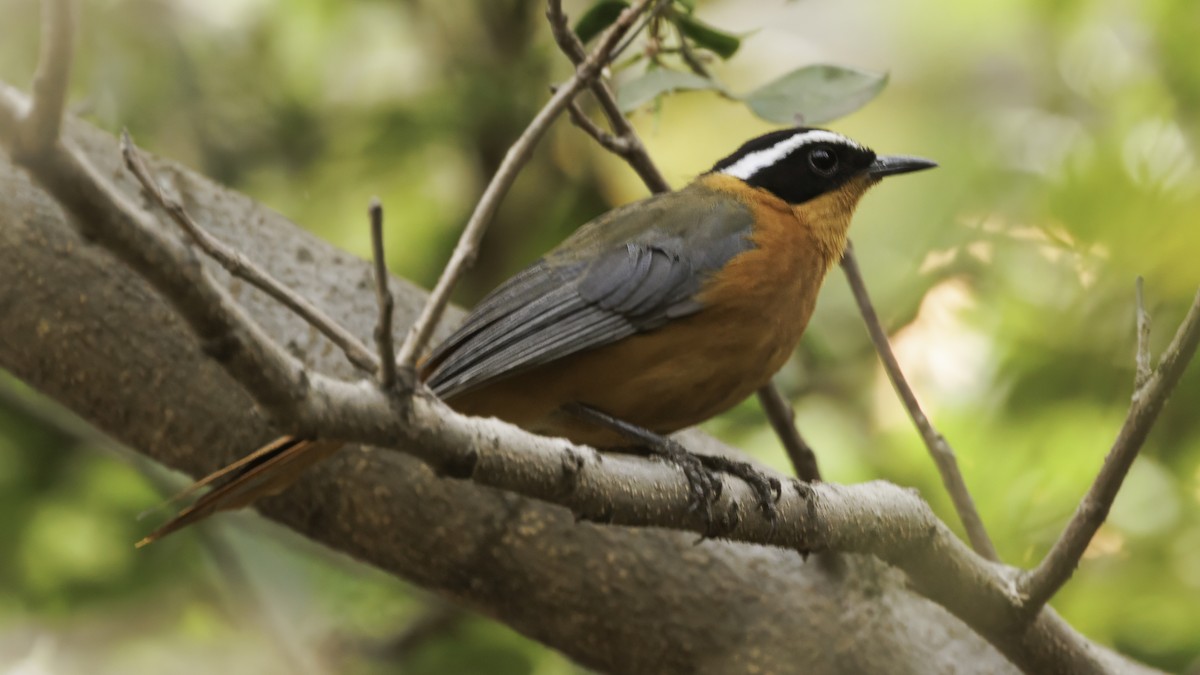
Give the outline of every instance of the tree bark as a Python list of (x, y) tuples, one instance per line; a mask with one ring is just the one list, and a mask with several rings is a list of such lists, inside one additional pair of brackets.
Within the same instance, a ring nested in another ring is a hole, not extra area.
[[(674, 673), (1013, 672), (1014, 668), (999, 652), (942, 608), (907, 590), (905, 576), (869, 557), (839, 555), (831, 565), (787, 551), (710, 540), (696, 546), (689, 534), (579, 523), (565, 510), (434, 474), (428, 467), (400, 453), (350, 449), (308, 473), (294, 488), (259, 505), (263, 514), (301, 533), (510, 625), (595, 670), (618, 673)], [(239, 386), (208, 358), (187, 327), (141, 278), (78, 236), (55, 203), (0, 155), (0, 365), (123, 443), (175, 468), (198, 476), (236, 458), (284, 429), (271, 429)], [(376, 316), (371, 266), (298, 229), (279, 214), (168, 162), (156, 166), (199, 223), (307, 297), (367, 342)], [(287, 310), (212, 266), (264, 329), (316, 370), (345, 376), (352, 370), (341, 353)], [(137, 195), (112, 137), (79, 123), (68, 123), (65, 132), (120, 188)], [(426, 294), (405, 281), (393, 280), (398, 336), (402, 336), (421, 309)], [(1119, 657), (1100, 649), (1097, 658), (1115, 665)]]

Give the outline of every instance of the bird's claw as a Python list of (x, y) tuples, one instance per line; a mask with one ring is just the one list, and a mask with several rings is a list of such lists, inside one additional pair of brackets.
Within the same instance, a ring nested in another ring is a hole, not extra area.
[(722, 482), (704, 463), (702, 458), (689, 452), (680, 444), (670, 439), (664, 439), (662, 446), (654, 449), (661, 458), (679, 467), (683, 472), (688, 482), (689, 494), (689, 513), (699, 512), (704, 516), (706, 536), (712, 535), (714, 524), (713, 506), (722, 493)]
[(699, 459), (704, 466), (710, 470), (735, 476), (745, 482), (754, 492), (759, 507), (765, 518), (773, 523), (777, 518), (776, 502), (782, 497), (782, 486), (778, 479), (764, 475), (749, 463), (733, 460), (722, 456), (710, 455), (699, 455)]

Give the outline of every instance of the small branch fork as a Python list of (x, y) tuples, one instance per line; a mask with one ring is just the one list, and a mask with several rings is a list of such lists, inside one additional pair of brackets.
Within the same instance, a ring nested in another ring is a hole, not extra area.
[(1128, 414), (1098, 475), (1079, 505), (1064, 531), (1038, 566), (1022, 578), (1019, 591), (1026, 597), (1025, 611), (1028, 616), (1034, 615), (1063, 586), (1073, 573), (1094, 535), (1106, 518), (1124, 479), (1170, 394), (1186, 369), (1200, 342), (1200, 291), (1196, 296), (1175, 336), (1160, 358), (1158, 368), (1148, 373), (1150, 360), (1148, 343), (1149, 321), (1144, 305), (1142, 281), (1139, 277), (1137, 285), (1137, 382)]
[[(566, 507), (581, 517), (619, 525), (663, 527), (704, 533), (711, 524), (691, 509), (686, 479), (671, 467), (626, 456), (600, 458), (590, 449), (535, 435), (498, 421), (461, 416), (433, 398), (417, 394), (399, 400), (383, 389), (308, 372), (255, 322), (181, 243), (90, 164), (78, 149), (54, 135), (31, 156), (23, 140), (31, 109), (60, 117), (65, 90), (39, 92), (42, 103), (31, 103), (15, 90), (0, 83), (0, 140), (15, 157), (73, 218), (74, 225), (149, 282), (185, 320), (214, 359), (268, 413), (300, 432), (405, 451), (434, 466), (453, 464), (476, 483)], [(748, 485), (721, 475), (722, 492), (714, 508), (723, 515), (721, 536), (731, 540), (809, 551), (826, 549), (874, 555), (905, 571), (918, 591), (958, 616), (1026, 672), (1101, 672), (1096, 649), (1071, 630), (1044, 604), (1067, 579), (1110, 507), (1124, 477), (1168, 397), (1200, 345), (1200, 291), (1159, 363), (1135, 394), (1127, 418), (1099, 475), (1060, 539), (1036, 570), (1024, 575), (970, 552), (913, 493), (883, 482), (849, 486), (786, 483), (777, 505), (778, 519), (770, 520), (757, 510), (738, 507), (753, 500)], [(47, 21), (66, 21), (67, 30), (46, 30), (53, 42), (42, 49), (43, 59), (59, 59), (71, 49), (54, 41), (71, 41), (70, 5), (46, 13)], [(573, 79), (575, 92), (603, 63), (593, 54)], [(1149, 363), (1145, 337), (1139, 338), (1139, 363)], [(1140, 337), (1148, 324), (1139, 301)], [(614, 44), (620, 31), (613, 29), (602, 42)], [(62, 72), (43, 62), (38, 73)], [(633, 7), (640, 13), (650, 3), (643, 1)], [(621, 21), (627, 28), (637, 14)]]
[(943, 436), (937, 431), (922, 410), (911, 387), (908, 383), (892, 350), (886, 332), (883, 328), (870, 298), (853, 250), (853, 245), (848, 243), (841, 264), (852, 292), (885, 371), (914, 424), (918, 430), (936, 465), (974, 550), (988, 560), (999, 561), (999, 557), (978, 513), (958, 466), (955, 453)]
[(379, 370), (379, 362), (360, 340), (309, 301), (256, 265), (245, 256), (214, 237), (197, 224), (178, 201), (164, 192), (151, 174), (126, 131), (121, 136), (122, 153), (126, 166), (141, 184), (154, 203), (164, 210), (167, 214), (186, 234), (195, 245), (234, 276), (243, 279), (287, 307), (328, 338), (343, 351), (351, 363), (361, 370), (373, 374)]

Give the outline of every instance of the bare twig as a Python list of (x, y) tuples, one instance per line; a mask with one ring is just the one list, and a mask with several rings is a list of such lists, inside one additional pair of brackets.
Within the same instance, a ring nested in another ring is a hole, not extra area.
[(631, 46), (637, 38), (647, 27), (651, 27), (654, 34), (651, 39), (657, 39), (658, 28), (659, 24), (655, 20), (674, 0), (657, 0), (652, 8), (643, 16), (642, 20), (634, 29), (630, 31), (623, 42), (613, 49), (608, 60), (605, 65), (614, 61)]
[(794, 412), (790, 403), (773, 384), (769, 384), (758, 391), (759, 400), (773, 428), (783, 444), (798, 478), (807, 482), (820, 481), (821, 477), (814, 452), (800, 434), (794, 422)]
[[(635, 171), (653, 194), (669, 191), (670, 186), (653, 161), (633, 126), (620, 110), (614, 93), (606, 81), (598, 78), (591, 83), (591, 90), (614, 133), (603, 132), (573, 101), (570, 110), (574, 122), (603, 147), (623, 158)], [(758, 398), (764, 412), (788, 453), (798, 477), (807, 480), (820, 477), (815, 455), (796, 428), (791, 408), (774, 383), (770, 382), (758, 391)], [(584, 47), (570, 26), (561, 4), (561, 0), (547, 0), (547, 16), (552, 32), (561, 50), (577, 65), (584, 57)]]
[(1136, 280), (1136, 330), (1137, 334), (1135, 383), (1133, 397), (1138, 397), (1151, 375), (1151, 358), (1149, 349), (1150, 327), (1150, 318), (1145, 307), (1144, 292), (1144, 277), (1138, 276)]
[(22, 121), (18, 135), (17, 152), (35, 155), (42, 152), (58, 139), (64, 111), (74, 50), (76, 19), (76, 8), (73, 0), (44, 0), (42, 4), (41, 39), (38, 65), (33, 82), (33, 101)]
[(604, 148), (619, 156), (624, 157), (630, 152), (630, 144), (627, 137), (619, 137), (600, 128), (582, 109), (577, 101), (572, 101), (568, 107), (568, 113), (573, 124), (585, 132)]
[(945, 439), (934, 427), (922, 410), (911, 387), (908, 383), (892, 350), (886, 333), (873, 306), (854, 255), (852, 244), (848, 243), (841, 264), (869, 333), (886, 373), (930, 452), (974, 550), (989, 560), (998, 561), (999, 557), (977, 511), (958, 466), (954, 451)]
[(1186, 369), (1200, 342), (1200, 291), (1198, 291), (1186, 316), (1161, 358), (1157, 367), (1134, 396), (1126, 419), (1094, 482), (1080, 503), (1066, 528), (1041, 563), (1022, 579), (1021, 590), (1026, 599), (1025, 613), (1032, 617), (1069, 579), (1096, 532), (1103, 523), (1127, 473), (1173, 389)]
[(388, 391), (395, 385), (397, 372), (393, 333), (394, 298), (391, 293), (383, 239), (383, 208), (378, 198), (372, 198), (369, 207), (369, 213), (376, 293), (379, 314), (374, 334), (380, 363), (379, 380), (381, 388)]
[(624, 10), (599, 39), (596, 48), (577, 66), (575, 74), (556, 91), (510, 148), (477, 204), (451, 256), (420, 315), (409, 331), (399, 353), (398, 361), (404, 368), (412, 368), (425, 348), (449, 301), (450, 295), (458, 280), (477, 254), (479, 244), (501, 201), (544, 133), (580, 90), (596, 78), (617, 43), (630, 27), (654, 0), (640, 0)]
[[(607, 82), (601, 78), (596, 78), (590, 84), (590, 88), (611, 128), (615, 137), (626, 139), (626, 152), (621, 155), (631, 166), (653, 193), (670, 191), (670, 186), (650, 158), (632, 125), (620, 110), (615, 94)], [(577, 67), (585, 58), (584, 47), (571, 28), (561, 5), (561, 0), (547, 0), (547, 16), (553, 36), (561, 49)]]
[[(298, 360), (272, 341), (223, 288), (218, 288), (203, 266), (196, 264), (195, 256), (174, 237), (170, 237), (152, 217), (106, 179), (78, 148), (60, 143), (48, 147), (35, 161), (24, 161), (24, 165), (64, 210), (77, 215), (72, 224), (156, 287), (174, 306), (213, 358), (245, 386), (269, 415), (290, 421), (296, 419), (297, 401), (307, 389), (307, 378)], [(22, 96), (10, 87), (0, 85), (0, 139), (10, 138), (25, 104)]]
[(126, 165), (151, 197), (203, 252), (212, 258), (234, 276), (248, 282), (290, 309), (324, 335), (342, 350), (351, 363), (363, 371), (374, 374), (379, 366), (375, 357), (360, 340), (305, 298), (297, 294), (244, 256), (208, 233), (195, 222), (180, 203), (162, 190), (129, 137), (124, 131), (121, 138), (123, 155)]

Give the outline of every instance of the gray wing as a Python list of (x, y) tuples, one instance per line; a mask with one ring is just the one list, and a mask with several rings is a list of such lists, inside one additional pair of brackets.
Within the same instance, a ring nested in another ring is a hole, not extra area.
[[(662, 208), (643, 208), (621, 209), (587, 225), (561, 247), (502, 284), (472, 311), (461, 327), (433, 352), (423, 368), (427, 384), (438, 396), (447, 399), (503, 377), (589, 349), (607, 345), (634, 334), (654, 330), (674, 318), (689, 315), (702, 309), (695, 297), (709, 275), (734, 256), (752, 246), (747, 237), (750, 230), (749, 212), (739, 204), (703, 209), (680, 222), (678, 208), (673, 213), (674, 233), (637, 220), (662, 214)], [(662, 197), (651, 206), (663, 206)]]

